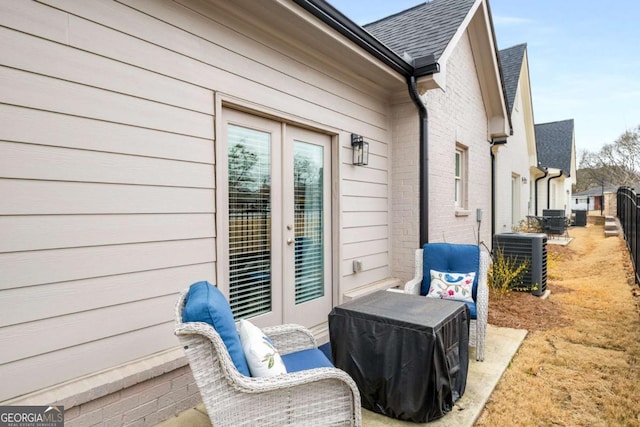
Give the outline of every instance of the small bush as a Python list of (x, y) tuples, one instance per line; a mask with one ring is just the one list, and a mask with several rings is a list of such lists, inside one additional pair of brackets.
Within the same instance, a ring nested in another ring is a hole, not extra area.
[(516, 225), (512, 225), (512, 232), (535, 233), (541, 233), (543, 230), (543, 228), (539, 218), (535, 217), (527, 217), (527, 220), (522, 220)]
[(560, 279), (561, 277), (560, 275), (559, 262), (562, 258), (560, 253), (548, 252), (547, 257), (547, 272), (548, 278), (553, 279)]
[(525, 232), (523, 233), (529, 232), (529, 226), (527, 221), (523, 220), (521, 220), (517, 225), (513, 225), (511, 231), (517, 233), (521, 232)]
[(513, 256), (506, 256), (501, 248), (497, 248), (493, 257), (493, 262), (488, 271), (488, 286), (496, 296), (501, 297), (514, 290), (524, 290), (523, 279), (529, 265), (528, 259), (520, 260)]

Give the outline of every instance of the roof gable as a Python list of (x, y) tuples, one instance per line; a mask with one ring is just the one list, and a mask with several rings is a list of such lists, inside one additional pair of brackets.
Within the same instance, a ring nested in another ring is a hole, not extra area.
[(428, 75), (418, 81), (418, 88), (421, 94), (431, 89), (447, 90), (447, 71), (449, 59), (462, 37), (469, 37), (475, 64), (475, 70), (482, 90), (482, 99), (489, 123), (488, 139), (508, 137), (511, 126), (510, 116), (507, 110), (507, 102), (502, 80), (492, 21), (490, 11), (486, 0), (432, 0), (364, 26), (368, 32), (398, 55), (415, 59), (432, 55), (439, 67), (439, 72)]
[(574, 119), (540, 124), (535, 125), (537, 153), (540, 166), (550, 168), (561, 169), (566, 175), (570, 176), (572, 168), (571, 167), (573, 149), (574, 133)]
[(501, 64), (507, 97), (508, 105), (508, 110), (511, 114), (513, 110), (516, 94), (521, 72), (524, 55), (527, 45), (525, 44), (519, 44), (499, 51), (499, 55)]
[(432, 54), (438, 60), (466, 17), (476, 0), (433, 0), (363, 26), (365, 29), (399, 55), (409, 54), (412, 58), (417, 58)]

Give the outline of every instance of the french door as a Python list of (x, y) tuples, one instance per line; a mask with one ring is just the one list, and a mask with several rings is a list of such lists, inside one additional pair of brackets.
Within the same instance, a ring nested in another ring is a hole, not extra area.
[(297, 323), (311, 327), (326, 321), (332, 303), (331, 286), (331, 141), (329, 136), (297, 127), (226, 108), (223, 112), (223, 143), (226, 157), (227, 189), (221, 231), (228, 244), (226, 254), (221, 258), (230, 303), (236, 319), (249, 318), (260, 326), (284, 323)]
[(520, 183), (519, 180), (519, 176), (512, 175), (511, 186), (511, 222), (512, 228), (518, 226), (519, 219), (520, 213), (519, 214), (520, 198), (520, 194), (519, 187)]

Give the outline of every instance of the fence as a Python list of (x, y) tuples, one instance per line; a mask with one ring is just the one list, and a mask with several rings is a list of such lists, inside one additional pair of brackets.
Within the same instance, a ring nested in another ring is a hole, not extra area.
[(640, 196), (637, 195), (633, 188), (627, 187), (620, 187), (617, 191), (617, 215), (621, 224), (634, 269), (635, 280), (636, 284), (640, 284), (640, 278), (639, 274), (640, 266), (640, 258), (638, 252), (638, 241), (640, 230), (637, 225), (640, 221)]

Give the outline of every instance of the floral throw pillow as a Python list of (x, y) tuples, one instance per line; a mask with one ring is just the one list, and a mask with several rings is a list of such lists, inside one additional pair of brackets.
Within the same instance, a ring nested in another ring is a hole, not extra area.
[(472, 288), (476, 273), (475, 272), (465, 273), (457, 273), (441, 272), (434, 270), (430, 270), (431, 282), (429, 293), (425, 296), (432, 298), (450, 299), (465, 302), (469, 302), (473, 303)]
[(250, 372), (252, 377), (268, 377), (286, 373), (286, 368), (279, 353), (271, 341), (259, 328), (243, 318), (240, 322), (239, 332), (242, 345)]

